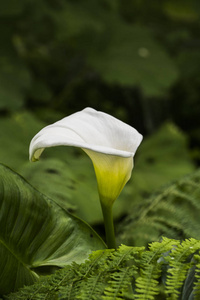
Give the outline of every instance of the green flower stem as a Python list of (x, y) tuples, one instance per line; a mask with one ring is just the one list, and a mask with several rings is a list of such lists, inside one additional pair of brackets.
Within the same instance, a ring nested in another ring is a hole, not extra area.
[(101, 203), (101, 204), (104, 220), (104, 224), (105, 228), (106, 238), (107, 245), (109, 249), (116, 249), (116, 245), (115, 234), (113, 221), (112, 208), (112, 204), (110, 205), (107, 204), (105, 205), (102, 200)]

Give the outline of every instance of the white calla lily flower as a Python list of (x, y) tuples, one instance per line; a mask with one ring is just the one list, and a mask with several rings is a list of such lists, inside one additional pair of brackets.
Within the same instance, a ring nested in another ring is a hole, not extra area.
[(142, 140), (142, 136), (136, 129), (105, 113), (97, 111), (91, 108), (86, 108), (42, 129), (31, 141), (29, 150), (30, 160), (33, 161), (39, 160), (40, 156), (45, 148), (57, 146), (72, 146), (82, 148), (92, 160), (97, 178), (98, 188), (105, 226), (107, 243), (109, 248), (116, 248), (115, 238), (112, 214), (112, 206), (114, 202), (119, 195), (125, 185), (130, 178), (133, 167), (133, 158), (138, 147)]
[(29, 152), (31, 161), (37, 161), (45, 148), (64, 145), (67, 146), (73, 146), (82, 148), (88, 155), (91, 159), (93, 163), (96, 175), (100, 197), (101, 201), (109, 205), (118, 197), (124, 186), (130, 178), (133, 167), (133, 158), (138, 147), (142, 140), (142, 135), (137, 130), (121, 121), (105, 113), (97, 111), (91, 108), (86, 108), (42, 129), (31, 141)]

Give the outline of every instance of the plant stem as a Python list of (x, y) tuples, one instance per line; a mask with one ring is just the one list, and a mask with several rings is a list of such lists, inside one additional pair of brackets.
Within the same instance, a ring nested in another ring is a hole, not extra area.
[(101, 204), (104, 220), (104, 224), (105, 228), (106, 238), (107, 245), (109, 249), (116, 249), (116, 245), (115, 234), (113, 221), (112, 210), (112, 205), (105, 205), (101, 200)]

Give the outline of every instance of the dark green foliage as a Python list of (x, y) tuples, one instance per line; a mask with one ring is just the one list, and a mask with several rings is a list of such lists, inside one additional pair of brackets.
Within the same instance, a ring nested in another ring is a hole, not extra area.
[[(137, 127), (150, 131), (168, 117), (172, 118), (188, 132), (195, 143), (200, 141), (199, 128), (199, 73), (200, 68), (199, 59), (199, 27), (200, 6), (198, 0), (187, 1), (176, 1), (166, 0), (149, 2), (145, 0), (136, 1), (130, 0), (124, 5), (123, 0), (100, 0), (96, 1), (86, 0), (72, 1), (68, 0), (48, 1), (32, 1), (26, 0), (5, 2), (1, 0), (0, 23), (1, 42), (0, 55), (0, 111), (15, 111), (21, 108), (28, 108), (43, 116), (41, 112), (49, 108), (69, 114), (86, 106), (92, 106), (123, 118)], [(199, 150), (195, 148), (193, 154), (196, 159), (200, 158)]]
[(162, 188), (159, 192), (144, 200), (139, 204), (133, 207), (129, 215), (120, 226), (119, 240), (124, 243), (131, 245), (143, 245), (151, 241), (157, 240), (163, 235), (172, 238), (177, 238), (179, 239), (189, 237), (200, 238), (200, 228), (199, 224), (200, 206), (200, 169), (198, 171)]
[(131, 179), (132, 189), (131, 193), (132, 197), (130, 200), (135, 204), (139, 202), (139, 198), (142, 202), (146, 195), (150, 194), (159, 188), (172, 180), (181, 178), (183, 175), (191, 173), (194, 169), (194, 165), (190, 157), (188, 150), (188, 143), (187, 136), (178, 128), (173, 124), (168, 122), (164, 124), (150, 136), (144, 138), (138, 150), (134, 159), (135, 163), (135, 166), (133, 170), (133, 174)]
[(0, 295), (9, 293), (17, 290), (25, 285), (29, 285), (38, 280), (42, 274), (50, 274), (59, 268), (71, 263), (72, 261), (83, 262), (93, 250), (102, 249), (106, 247), (104, 243), (88, 225), (68, 213), (54, 202), (40, 193), (31, 186), (21, 177), (3, 165), (0, 165), (0, 270)]
[[(134, 25), (130, 25), (123, 22), (118, 18), (109, 15), (109, 21), (105, 29), (107, 33), (109, 42), (107, 42), (105, 47), (88, 55), (88, 60), (90, 64), (102, 77), (108, 84), (119, 84), (123, 86), (140, 86), (144, 95), (149, 97), (154, 96), (161, 96), (177, 78), (178, 74), (176, 69), (169, 57), (164, 54), (163, 50), (159, 46), (152, 36), (150, 31), (146, 27)], [(154, 66), (161, 61), (165, 75), (163, 75), (161, 69)]]
[(11, 300), (15, 300), (19, 299), (24, 300), (33, 299), (31, 300), (44, 299), (80, 299), (84, 300), (93, 299), (117, 300), (124, 299), (137, 299), (143, 300), (147, 299), (151, 300), (158, 299), (162, 300), (167, 299), (178, 299), (184, 289), (189, 289), (188, 280), (188, 276), (191, 274), (186, 272), (191, 268), (195, 268), (195, 274), (192, 283), (192, 290), (194, 294), (194, 299), (198, 300), (199, 290), (199, 263), (200, 257), (199, 253), (200, 247), (200, 241), (193, 239), (186, 240), (181, 243), (177, 240), (163, 238), (162, 242), (155, 242), (149, 245), (149, 249), (145, 251), (144, 247), (129, 247), (122, 244), (117, 251), (111, 250), (97, 251), (92, 253), (89, 260), (80, 265), (74, 263), (70, 266), (68, 266), (52, 275), (43, 279), (33, 286), (26, 287), (17, 293), (7, 296), (6, 299)]
[(31, 81), (31, 77), (30, 72), (26, 66), (24, 65), (22, 61), (10, 60), (12, 61), (10, 61), (6, 59), (0, 64), (1, 65), (0, 76), (0, 110), (5, 109), (7, 109), (13, 111), (23, 107), (24, 101), (26, 96), (26, 92), (30, 87)]
[[(194, 263), (195, 262), (191, 263), (189, 259), (191, 254), (195, 253), (199, 248), (199, 241), (195, 241), (194, 239), (190, 239), (181, 244), (176, 246), (169, 257), (165, 258), (169, 265), (169, 267), (166, 282), (166, 294), (174, 299), (178, 299), (183, 283), (187, 275), (187, 271), (191, 268)], [(188, 263), (183, 265), (184, 260), (189, 260)]]
[[(121, 15), (118, 0), (114, 5), (107, 1), (81, 1), (72, 1), (66, 0), (57, 2), (47, 1), (34, 2), (30, 1), (21, 1), (19, 5), (12, 1), (9, 6), (3, 3), (0, 15), (2, 46), (0, 52), (0, 61), (1, 65), (0, 74), (1, 81), (0, 86), (0, 109), (15, 110), (31, 102), (31, 106), (49, 103), (53, 107), (66, 108), (66, 101), (77, 108), (82, 106), (82, 99), (77, 102), (76, 90), (83, 86), (85, 99), (88, 99), (87, 94), (93, 91), (90, 86), (91, 81), (99, 85), (103, 82), (108, 89), (116, 84), (125, 87), (136, 86), (148, 97), (157, 97), (164, 94), (168, 90), (178, 77), (177, 68), (168, 54), (154, 37), (147, 25), (138, 26), (129, 22)], [(109, 101), (102, 99), (106, 106)], [(163, 69), (156, 66), (162, 65)], [(98, 89), (93, 90), (98, 94)]]
[(194, 259), (198, 262), (196, 266), (196, 271), (195, 269), (196, 273), (196, 279), (197, 279), (195, 283), (195, 291), (194, 293), (197, 299), (200, 298), (200, 266), (199, 262), (200, 260), (198, 255), (193, 257), (195, 258)]
[[(200, 163), (200, 103), (199, 99), (200, 73), (200, 45), (199, 41), (200, 21), (200, 0), (126, 1), (126, 5), (123, 0), (76, 0), (43, 0), (39, 1), (21, 0), (0, 1), (0, 32), (1, 36), (0, 57), (0, 161), (20, 173), (44, 194), (55, 200), (59, 204), (92, 224), (101, 224), (102, 218), (94, 173), (91, 162), (78, 152), (64, 149), (55, 149), (45, 154), (39, 164), (31, 165), (28, 161), (28, 149), (29, 143), (34, 134), (45, 125), (55, 121), (64, 116), (88, 106), (110, 113), (134, 126), (142, 133), (155, 133), (144, 140), (135, 158), (135, 165), (132, 178), (114, 205), (115, 222), (119, 229), (118, 242), (131, 245), (145, 245), (152, 241), (158, 241), (163, 236), (177, 239), (192, 238), (200, 239), (199, 221), (200, 209), (199, 172), (166, 186), (151, 197), (148, 196), (162, 185), (193, 171), (194, 167), (191, 157)], [(170, 253), (165, 239), (157, 255), (153, 248), (147, 252), (130, 247), (132, 257), (124, 259), (124, 264), (112, 264), (116, 257), (120, 258), (126, 249), (121, 248), (116, 252), (105, 251), (101, 258), (95, 255), (91, 257), (92, 266), (86, 270), (87, 262), (81, 266), (75, 264), (71, 267), (61, 271), (54, 277), (44, 280), (44, 284), (30, 289), (30, 295), (25, 299), (58, 299), (61, 294), (73, 299), (160, 299), (176, 299), (187, 300), (200, 299), (200, 257), (190, 247), (195, 247), (195, 240), (189, 240), (181, 245), (173, 239), (174, 251)], [(187, 147), (187, 136), (174, 127), (174, 122), (180, 126), (189, 136), (190, 153)], [(165, 125), (157, 132), (158, 125), (168, 118), (173, 122)], [(128, 213), (128, 217), (119, 225), (120, 218)], [(131, 292), (131, 279), (134, 275), (133, 285), (134, 296)], [(14, 264), (10, 263), (13, 269), (8, 275), (14, 275)], [(1, 268), (0, 281), (5, 273)], [(163, 253), (166, 258), (158, 258)], [(0, 263), (6, 261), (0, 257)], [(4, 230), (5, 222), (0, 230)]]

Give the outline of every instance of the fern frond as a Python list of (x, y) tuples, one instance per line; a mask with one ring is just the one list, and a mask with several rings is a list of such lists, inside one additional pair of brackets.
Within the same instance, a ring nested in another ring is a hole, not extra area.
[(150, 264), (143, 269), (141, 273), (141, 276), (136, 279), (136, 287), (135, 292), (136, 290), (135, 299), (141, 300), (154, 299), (155, 299), (155, 295), (158, 295), (159, 293), (159, 289), (158, 285), (159, 283), (158, 279), (160, 278), (161, 272), (161, 267), (159, 264), (155, 265), (154, 264)]
[(118, 240), (124, 244), (135, 246), (146, 245), (150, 242), (159, 240), (161, 236), (167, 236), (168, 238), (179, 239), (183, 239), (193, 237), (199, 240), (200, 234), (199, 218), (200, 212), (200, 170), (197, 171), (160, 189), (157, 193), (139, 203), (134, 203), (134, 207), (130, 209), (130, 213), (120, 226), (118, 230)]
[(107, 300), (119, 300), (124, 299), (124, 294), (128, 293), (130, 289), (131, 293), (132, 293), (131, 281), (134, 279), (132, 278), (137, 276), (137, 267), (133, 265), (131, 267), (121, 268), (117, 271), (113, 272), (110, 276), (110, 280), (108, 282), (108, 286), (105, 288), (104, 293), (105, 296), (102, 297), (102, 299)]
[(122, 245), (117, 249), (119, 250), (112, 253), (111, 252), (110, 258), (110, 262), (109, 266), (113, 268), (116, 268), (120, 266), (126, 266), (129, 261), (134, 261), (135, 263), (142, 254), (145, 249), (145, 247), (132, 247), (124, 245)]
[[(96, 299), (98, 298), (94, 298), (94, 295), (101, 295), (105, 287), (105, 283), (106, 279), (105, 271), (108, 267), (108, 260), (111, 254), (114, 250), (109, 249), (101, 251), (103, 250), (96, 251), (91, 254), (89, 259), (83, 264), (81, 264), (77, 273), (77, 269), (75, 278), (73, 278), (71, 288), (70, 290), (66, 290), (64, 286), (60, 291), (62, 292), (62, 297), (69, 299)], [(78, 266), (75, 263), (74, 266)]]
[(194, 299), (196, 300), (200, 299), (200, 253), (196, 255), (194, 255), (194, 259), (196, 262), (195, 275), (196, 281), (194, 283)]
[(96, 270), (99, 270), (97, 271), (102, 272), (108, 268), (108, 264), (109, 260), (108, 259), (112, 254), (113, 251), (114, 253), (114, 249), (108, 249), (104, 250), (98, 250), (90, 254), (90, 256), (88, 260), (86, 260), (85, 264), (81, 264), (81, 274), (85, 279), (93, 274), (95, 274)]
[(159, 284), (159, 280), (161, 276), (163, 260), (161, 258), (162, 254), (172, 249), (173, 245), (177, 243), (176, 241), (168, 239), (169, 238), (163, 238), (162, 242), (156, 242), (149, 245), (149, 251), (143, 252), (141, 259), (140, 265), (141, 271), (140, 275), (136, 280), (135, 284), (136, 288), (135, 289), (136, 293), (135, 295), (135, 299), (141, 300), (148, 299), (155, 299), (155, 296), (159, 294), (160, 290)]
[[(152, 254), (151, 262), (157, 260), (160, 256), (162, 254), (169, 251), (170, 250), (175, 246), (179, 244), (179, 241), (174, 240), (164, 237), (163, 237), (161, 242), (156, 242), (149, 244), (149, 249)], [(145, 253), (146, 255), (146, 252)]]
[(189, 259), (190, 255), (195, 253), (196, 251), (200, 249), (200, 241), (191, 238), (191, 239), (186, 240), (181, 243), (175, 247), (167, 258), (165, 258), (167, 262), (168, 260), (169, 266), (166, 283), (166, 295), (169, 297), (166, 299), (178, 299), (179, 296), (181, 292), (181, 288), (186, 277), (187, 273), (187, 271), (191, 268), (192, 264)]
[[(107, 279), (107, 275), (106, 272), (100, 272), (95, 275), (93, 275), (86, 280), (83, 281), (80, 287), (79, 294), (77, 295), (77, 299), (82, 299), (95, 300), (102, 295), (106, 286)], [(99, 299), (101, 299), (100, 297)]]
[(58, 271), (54, 274), (43, 278), (37, 283), (32, 286), (26, 287), (22, 289), (17, 293), (8, 295), (5, 299), (10, 300), (55, 300), (66, 300), (64, 299), (79, 300), (126, 300), (130, 299), (141, 300), (169, 299), (173, 300), (178, 299), (182, 299), (186, 300), (188, 298), (180, 298), (183, 290), (184, 297), (194, 294), (195, 300), (199, 300), (200, 290), (200, 240), (190, 239), (182, 242), (164, 237), (161, 242), (155, 242), (150, 244), (147, 250), (143, 247), (133, 247), (122, 245), (116, 250), (102, 250), (93, 252), (87, 261), (79, 265), (74, 263)]
[[(121, 299), (120, 296), (124, 293), (128, 291), (128, 288), (131, 284), (131, 280), (134, 274), (136, 274), (135, 270), (137, 269), (133, 263), (137, 261), (139, 254), (145, 247), (141, 247), (135, 248), (121, 245), (117, 251), (109, 250), (105, 250), (103, 260), (99, 265), (97, 269), (97, 261), (93, 261), (93, 253), (90, 257), (90, 264), (93, 265), (95, 264), (97, 273), (90, 273), (91, 276), (88, 278), (84, 277), (84, 281), (80, 287), (81, 293), (77, 297), (77, 299), (93, 299), (92, 291), (96, 296), (103, 294), (105, 299)], [(128, 267), (131, 260), (132, 266)], [(100, 255), (103, 251), (99, 251)], [(96, 252), (95, 255), (96, 258)]]

